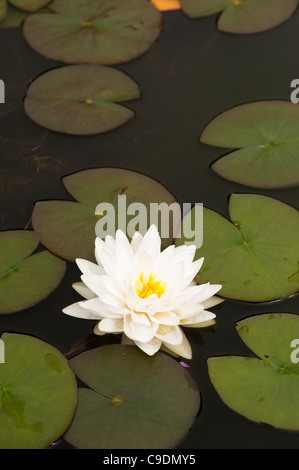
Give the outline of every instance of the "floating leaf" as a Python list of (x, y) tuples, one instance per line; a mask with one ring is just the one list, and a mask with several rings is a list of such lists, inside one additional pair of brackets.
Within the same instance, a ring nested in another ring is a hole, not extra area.
[(231, 4), (231, 0), (199, 0), (201, 1), (195, 0), (180, 0), (181, 5), (182, 9), (189, 17), (193, 18), (197, 18), (211, 15), (217, 13), (221, 11), (230, 4)]
[(0, 28), (5, 28), (16, 27), (20, 26), (23, 21), (28, 14), (28, 13), (25, 12), (8, 4), (7, 8), (7, 12), (5, 18), (1, 21), (0, 26)]
[(147, 0), (84, 0), (55, 0), (49, 7), (51, 12), (44, 14), (35, 14), (28, 17), (24, 24), (24, 36), (31, 47), (41, 54), (52, 59), (75, 64), (83, 63), (100, 64), (106, 65), (129, 61), (139, 56), (147, 51), (158, 37), (161, 31), (161, 13)]
[(120, 345), (110, 345), (88, 351), (71, 360), (70, 364), (76, 374), (90, 389), (83, 388), (79, 389), (79, 398), (78, 407), (73, 421), (65, 436), (66, 440), (77, 448), (86, 449), (139, 449), (170, 448), (175, 446), (181, 440), (191, 427), (199, 409), (200, 399), (198, 388), (186, 369), (164, 353), (158, 353), (153, 356), (148, 356), (134, 346)]
[[(118, 226), (118, 195), (126, 196), (126, 207), (135, 202), (140, 202), (144, 204), (149, 215), (150, 203), (160, 203), (164, 202), (169, 205), (175, 201), (174, 197), (160, 184), (147, 176), (132, 171), (113, 168), (100, 168), (98, 169), (85, 170), (63, 178), (63, 182), (69, 193), (79, 202), (65, 201), (42, 201), (37, 203), (34, 208), (32, 222), (35, 230), (39, 233), (42, 243), (52, 252), (66, 259), (73, 261), (77, 258), (82, 258), (94, 261), (95, 226), (101, 216), (95, 214), (96, 206), (102, 202), (111, 203), (115, 209), (115, 230)], [(170, 222), (170, 237), (162, 240), (164, 248), (173, 241), (171, 219)], [(150, 224), (149, 220), (145, 221), (145, 226), (139, 229), (144, 234)], [(125, 225), (135, 217), (128, 215), (125, 221)]]
[(288, 19), (294, 12), (297, 6), (298, 0), (206, 0), (180, 0), (182, 8), (189, 17), (194, 18), (198, 18), (222, 12), (218, 20), (217, 26), (220, 31), (240, 34), (251, 33), (255, 33), (270, 29), (278, 25)]
[(74, 375), (63, 355), (53, 347), (46, 343), (33, 337), (17, 334), (4, 333), (0, 339), (4, 342), (5, 362), (0, 364), (0, 449), (41, 449), (46, 447), (61, 436), (65, 432), (71, 421), (77, 404), (77, 387)]
[(40, 252), (30, 256), (37, 247), (40, 239), (36, 233), (28, 231), (9, 231), (0, 233), (0, 313), (11, 313), (26, 309), (32, 306), (46, 297), (58, 286), (64, 275), (66, 267), (66, 263), (47, 251)]
[(7, 4), (6, 0), (0, 0), (0, 21), (1, 21), (5, 18), (7, 11)]
[(209, 376), (217, 392), (224, 403), (238, 413), (251, 420), (272, 425), (278, 428), (299, 431), (299, 410), (298, 405), (299, 383), (299, 363), (293, 363), (291, 359), (292, 349), (291, 344), (293, 340), (299, 338), (299, 315), (274, 313), (259, 315), (245, 319), (237, 324), (237, 330), (242, 339), (259, 358), (232, 356), (216, 357), (208, 359)]
[(237, 106), (221, 114), (211, 121), (202, 133), (200, 139), (203, 143), (216, 146), (230, 148), (237, 147), (242, 148), (219, 159), (212, 165), (212, 169), (221, 176), (229, 180), (252, 187), (265, 188), (276, 188), (295, 185), (299, 184), (299, 108), (290, 102), (278, 101), (262, 101)]
[[(221, 215), (207, 208), (203, 209), (203, 246), (196, 251), (196, 258), (205, 257), (204, 266), (199, 272), (196, 278), (199, 283), (211, 282), (213, 284), (222, 284), (221, 296), (242, 301), (261, 302), (287, 297), (299, 290), (298, 264), (299, 260), (299, 215), (297, 210), (292, 207), (273, 198), (254, 194), (234, 194), (230, 196), (229, 207), (229, 212), (232, 223)], [(176, 243), (185, 242), (183, 238)]]
[(48, 5), (51, 1), (52, 0), (9, 0), (10, 3), (14, 6), (22, 10), (30, 12), (35, 12)]
[(118, 104), (118, 102), (139, 98), (140, 90), (137, 84), (123, 72), (111, 68), (94, 65), (72, 65), (53, 69), (36, 78), (29, 86), (24, 103), (25, 112), (31, 119), (40, 125), (52, 130), (69, 134), (84, 135), (94, 134), (109, 131), (125, 123), (134, 116), (134, 112), (126, 107)]

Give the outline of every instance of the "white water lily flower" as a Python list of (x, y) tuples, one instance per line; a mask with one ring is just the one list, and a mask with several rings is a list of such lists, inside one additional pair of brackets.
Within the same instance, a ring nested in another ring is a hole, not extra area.
[(161, 240), (156, 226), (152, 225), (144, 236), (136, 232), (130, 243), (124, 233), (118, 229), (115, 238), (107, 235), (105, 241), (96, 237), (95, 254), (98, 265), (82, 259), (75, 260), (83, 274), (81, 278), (82, 282), (72, 285), (86, 300), (78, 302), (63, 309), (64, 313), (75, 317), (100, 320), (94, 328), (94, 334), (122, 333), (147, 354), (153, 355), (164, 345), (178, 355), (190, 359), (192, 354), (190, 345), (180, 326), (193, 327), (206, 326), (216, 315), (206, 310), (223, 301), (214, 295), (222, 286), (208, 283), (197, 286), (193, 280), (203, 263), (203, 258), (193, 261), (196, 249), (193, 245), (176, 247), (172, 245), (161, 252)]

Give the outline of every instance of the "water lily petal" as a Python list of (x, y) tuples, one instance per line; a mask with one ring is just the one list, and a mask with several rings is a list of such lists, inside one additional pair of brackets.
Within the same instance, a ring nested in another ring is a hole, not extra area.
[(102, 296), (106, 291), (103, 289), (102, 284), (100, 280), (100, 276), (93, 274), (88, 275), (84, 274), (81, 277), (81, 279), (86, 286), (97, 296)]
[(86, 299), (90, 299), (95, 297), (96, 295), (82, 282), (76, 282), (78, 283), (73, 283), (72, 286), (80, 295)]
[(192, 317), (182, 320), (181, 321), (181, 325), (184, 326), (188, 326), (194, 324), (198, 324), (206, 322), (211, 320), (215, 318), (216, 316), (214, 313), (204, 310), (203, 311), (197, 314)]
[(144, 254), (148, 254), (149, 255), (154, 259), (160, 254), (161, 246), (161, 239), (158, 232), (157, 228), (155, 225), (151, 225), (151, 226), (144, 236), (139, 245), (135, 254), (136, 258), (141, 258)]
[(98, 329), (100, 328), (98, 328), (100, 323), (99, 321), (94, 327), (93, 330), (94, 334), (101, 336), (104, 336), (106, 333)]
[(139, 323), (135, 323), (129, 316), (124, 317), (124, 333), (131, 339), (136, 342), (137, 341), (144, 343), (151, 341), (155, 335), (157, 331), (159, 325), (151, 323), (148, 327)]
[(217, 296), (214, 296), (202, 302), (201, 303), (205, 310), (206, 309), (211, 308), (223, 302), (224, 302), (225, 299), (221, 298)]
[[(156, 337), (160, 339), (165, 343), (171, 344), (173, 345), (177, 345), (181, 343), (183, 338), (182, 336), (183, 334), (181, 328), (178, 326), (174, 326), (169, 329), (167, 333), (163, 334), (156, 333)], [(160, 327), (158, 331), (162, 331)]]
[(188, 286), (193, 280), (196, 275), (202, 266), (203, 262), (204, 262), (204, 258), (203, 257), (199, 259), (195, 261), (194, 261), (190, 267), (188, 265), (188, 270), (186, 270), (184, 279), (182, 281), (179, 286), (180, 290), (182, 290)]
[(204, 310), (204, 307), (200, 304), (192, 302), (187, 302), (185, 303), (181, 303), (177, 305), (173, 303), (174, 309), (174, 311), (177, 315), (180, 320), (184, 320), (185, 319), (193, 316), (197, 314), (198, 314)]
[(99, 315), (95, 314), (94, 312), (88, 311), (82, 307), (79, 303), (75, 303), (63, 309), (62, 312), (66, 314), (74, 317), (86, 319), (90, 319), (94, 320), (95, 319), (99, 320)]
[(96, 253), (96, 257), (98, 262), (103, 268), (106, 274), (113, 278), (115, 277), (115, 252), (111, 249), (106, 246), (104, 241), (97, 237), (95, 241)]
[(129, 274), (132, 269), (133, 259), (134, 256), (132, 248), (125, 234), (120, 230), (116, 230), (115, 247), (115, 254), (118, 264), (119, 268), (125, 273)]
[(104, 275), (100, 277), (100, 281), (105, 291), (115, 297), (116, 297), (123, 302), (125, 302), (126, 301), (125, 292), (124, 290), (121, 290), (116, 287), (118, 287), (109, 276), (105, 275)]
[(200, 297), (200, 298), (198, 301), (201, 303), (207, 300), (219, 291), (222, 287), (222, 285), (212, 284), (214, 285), (209, 284)]
[(184, 291), (179, 293), (175, 299), (176, 302), (180, 302), (182, 304), (186, 302), (196, 302), (201, 304), (210, 297), (214, 296), (214, 294), (218, 292), (222, 287), (222, 285), (219, 285), (207, 283), (205, 284), (197, 285), (186, 288)]
[(155, 354), (160, 348), (162, 344), (162, 341), (156, 338), (153, 338), (152, 340), (146, 343), (143, 343), (139, 341), (135, 341), (135, 344), (142, 350), (147, 354), (151, 356)]
[(196, 251), (196, 246), (194, 245), (182, 245), (175, 248), (176, 252), (176, 256), (178, 260), (179, 259), (184, 260), (184, 262), (192, 262), (194, 258)]
[(174, 326), (179, 324), (180, 323), (180, 319), (179, 318), (175, 313), (170, 311), (165, 311), (167, 312), (158, 312), (151, 316), (151, 320), (156, 323)]
[(106, 318), (102, 320), (97, 324), (97, 326), (98, 330), (103, 332), (104, 333), (119, 333), (123, 332), (123, 320), (122, 318), (118, 319)]
[(168, 343), (164, 341), (163, 342), (163, 343), (169, 350), (174, 352), (176, 354), (187, 359), (191, 359), (192, 357), (192, 352), (190, 344), (183, 332), (182, 333), (182, 341), (180, 344), (176, 345)]
[(205, 322), (193, 323), (185, 325), (181, 325), (187, 328), (204, 328), (209, 327), (215, 324), (216, 323), (214, 319), (210, 320)]
[(116, 309), (109, 305), (105, 304), (97, 297), (94, 298), (89, 300), (79, 302), (80, 307), (98, 316), (96, 316), (97, 319), (102, 318), (119, 318), (121, 317), (121, 313), (122, 312), (118, 313), (120, 311)]
[(115, 243), (116, 245), (115, 237), (114, 239), (111, 235), (107, 234), (109, 235), (106, 235), (105, 240), (105, 244), (107, 248), (108, 248), (113, 252), (115, 252)]
[(132, 310), (135, 310), (136, 301), (137, 299), (137, 295), (134, 288), (131, 286), (130, 285), (127, 289), (126, 294), (126, 300), (128, 308)]
[(115, 294), (115, 289), (113, 285), (108, 281), (107, 283), (107, 276), (103, 278), (102, 276), (92, 275), (82, 275), (81, 278), (85, 285), (93, 292), (99, 297), (100, 297), (103, 302), (108, 303), (119, 306), (121, 308), (125, 308), (125, 300), (124, 295), (122, 290), (118, 290)]
[(135, 232), (131, 240), (131, 246), (134, 254), (135, 254), (139, 246), (141, 241), (142, 241), (143, 237), (140, 233), (141, 232)]
[(76, 261), (76, 263), (79, 268), (83, 274), (88, 275), (92, 274), (100, 276), (101, 275), (105, 273), (103, 268), (97, 264), (91, 262), (83, 259), (77, 258)]
[(142, 313), (138, 313), (132, 312), (131, 315), (132, 320), (136, 323), (139, 323), (146, 326), (150, 326), (151, 324), (151, 322), (146, 314)]

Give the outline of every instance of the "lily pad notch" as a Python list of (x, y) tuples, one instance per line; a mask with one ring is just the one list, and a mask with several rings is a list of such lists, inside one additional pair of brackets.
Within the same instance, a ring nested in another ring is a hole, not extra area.
[[(207, 282), (223, 285), (219, 295), (225, 298), (249, 302), (265, 302), (288, 297), (299, 291), (299, 241), (298, 237), (299, 229), (299, 214), (296, 209), (274, 198), (255, 194), (231, 194), (229, 201), (229, 209), (230, 221), (219, 213), (207, 208), (203, 207), (203, 246), (196, 251), (196, 258), (204, 257), (205, 261), (204, 267), (196, 277), (197, 282), (201, 284)], [(177, 240), (177, 244), (184, 244), (184, 238)], [(190, 215), (194, 217), (192, 210)]]
[(51, 0), (0, 0), (0, 28), (4, 28), (17, 27), (21, 25), (23, 21), (29, 14), (37, 11), (42, 9), (48, 5)]
[(212, 164), (211, 169), (222, 177), (234, 182), (256, 188), (279, 188), (299, 185), (299, 108), (292, 103), (285, 101), (260, 101), (238, 105), (220, 114), (209, 123), (203, 131), (200, 137), (200, 142), (209, 145), (225, 148), (237, 148), (239, 149), (222, 157)]
[[(126, 196), (126, 202), (127, 208), (131, 203), (142, 202), (148, 210), (151, 203), (164, 203), (171, 204), (176, 201), (175, 197), (162, 185), (148, 176), (133, 171), (122, 169), (105, 167), (80, 171), (63, 178), (63, 183), (67, 190), (77, 201), (41, 201), (36, 203), (33, 211), (32, 222), (34, 228), (41, 238), (42, 244), (58, 256), (73, 262), (77, 258), (82, 258), (91, 261), (95, 260), (94, 253), (96, 233), (95, 226), (101, 216), (96, 215), (96, 207), (103, 202), (112, 204), (115, 209), (115, 228), (118, 228), (118, 195)], [(163, 239), (163, 247), (165, 248), (173, 242), (173, 236)], [(150, 221), (147, 221), (143, 235), (149, 227)], [(128, 215), (126, 221), (133, 219), (133, 215)], [(170, 230), (172, 230), (171, 221), (170, 219)]]
[(65, 273), (66, 265), (65, 261), (47, 251), (42, 251), (32, 255), (38, 246), (39, 242), (39, 237), (35, 232), (29, 231), (16, 230), (12, 231), (0, 232), (0, 314), (12, 313), (27, 309), (31, 307), (45, 298), (54, 291), (61, 281)]
[(76, 374), (89, 388), (79, 388), (79, 399), (76, 414), (68, 430), (64, 436), (65, 440), (77, 448), (84, 449), (163, 449), (175, 447), (190, 429), (199, 410), (200, 402), (200, 395), (196, 384), (189, 373), (175, 360), (163, 353), (157, 353), (153, 356), (148, 356), (134, 346), (122, 345), (110, 345), (94, 349), (81, 354), (70, 360), (70, 365)]
[(208, 369), (211, 382), (223, 402), (234, 411), (250, 420), (260, 423), (265, 423), (280, 429), (299, 431), (299, 411), (298, 404), (299, 382), (299, 362), (292, 361), (293, 343), (293, 338), (299, 338), (299, 315), (284, 313), (267, 313), (247, 318), (237, 323), (236, 328), (239, 335), (248, 347), (255, 353), (256, 357), (227, 356), (208, 358)]
[(217, 20), (217, 29), (223, 32), (237, 34), (242, 34), (257, 33), (271, 29), (279, 25), (291, 17), (296, 10), (299, 0), (207, 0), (180, 0), (183, 11), (191, 18), (200, 18), (216, 14), (220, 14)]
[(55, 0), (49, 6), (48, 12), (31, 15), (25, 20), (23, 30), (25, 39), (34, 50), (48, 58), (72, 64), (89, 64), (110, 65), (130, 61), (147, 52), (160, 35), (162, 27), (162, 15), (152, 4), (149, 0)]
[(121, 71), (108, 67), (96, 65), (71, 65), (56, 68), (48, 71), (39, 76), (29, 85), (24, 102), (25, 113), (36, 123), (53, 131), (76, 135), (91, 135), (106, 132), (124, 124), (134, 117), (135, 113), (127, 107), (117, 103), (139, 98), (141, 94), (140, 88), (131, 78)]

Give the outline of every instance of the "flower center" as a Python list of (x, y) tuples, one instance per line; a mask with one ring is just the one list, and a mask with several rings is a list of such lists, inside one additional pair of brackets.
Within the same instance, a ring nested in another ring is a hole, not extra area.
[(143, 271), (135, 283), (135, 290), (137, 294), (139, 297), (144, 299), (149, 297), (154, 294), (159, 298), (163, 295), (166, 290), (166, 283), (162, 283), (162, 281), (156, 280), (156, 275), (152, 273), (151, 273), (146, 281), (144, 278), (144, 276)]

